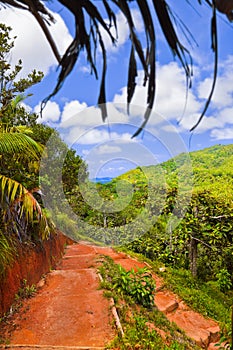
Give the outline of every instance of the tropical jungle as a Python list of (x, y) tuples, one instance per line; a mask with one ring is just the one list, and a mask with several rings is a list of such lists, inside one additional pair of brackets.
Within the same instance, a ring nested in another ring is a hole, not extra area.
[[(69, 149), (54, 129), (39, 123), (39, 116), (27, 110), (23, 103), (31, 86), (40, 82), (43, 77), (43, 72), (32, 71), (26, 78), (18, 78), (23, 66), (21, 61), (13, 68), (7, 59), (15, 41), (10, 38), (10, 28), (1, 24), (0, 47), (1, 86), (0, 103), (0, 183), (1, 187), (0, 202), (0, 273), (2, 277), (15, 258), (19, 247), (41, 244), (52, 236), (57, 228), (75, 240), (85, 239), (97, 244), (110, 245), (133, 256), (141, 257), (155, 267), (163, 267), (166, 272), (163, 276), (167, 285), (179, 295), (192, 308), (220, 322), (223, 339), (230, 339), (232, 333), (231, 313), (233, 290), (233, 145), (218, 145), (188, 154), (181, 154), (157, 166), (138, 167), (104, 184), (91, 182), (88, 177), (88, 167), (73, 149)], [(60, 163), (63, 159), (62, 174), (63, 198), (58, 184)], [(50, 159), (49, 169), (41, 170), (41, 156)], [(45, 207), (43, 196), (48, 191), (50, 197)], [(95, 195), (99, 198), (94, 208), (90, 203), (95, 202)], [(67, 202), (72, 210), (72, 217), (67, 210)]]

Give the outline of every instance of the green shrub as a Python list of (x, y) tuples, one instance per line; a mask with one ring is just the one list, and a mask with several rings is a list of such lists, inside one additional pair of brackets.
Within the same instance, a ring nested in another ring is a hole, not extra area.
[(232, 287), (231, 276), (227, 270), (226, 269), (222, 269), (216, 274), (217, 280), (217, 281), (219, 288), (222, 292), (225, 292), (231, 289)]
[(105, 256), (103, 264), (99, 268), (100, 273), (103, 278), (102, 287), (111, 291), (116, 296), (122, 295), (123, 297), (127, 296), (131, 298), (134, 302), (143, 306), (147, 308), (152, 308), (154, 305), (155, 281), (153, 280), (151, 272), (146, 268), (140, 268), (135, 272), (133, 268), (129, 271), (126, 271), (121, 265), (115, 264), (113, 260), (109, 257)]
[(30, 284), (29, 286), (26, 279), (24, 279), (22, 283), (22, 285), (18, 292), (15, 296), (15, 299), (16, 301), (20, 299), (27, 299), (33, 296), (36, 292), (36, 287), (33, 283), (30, 287)]

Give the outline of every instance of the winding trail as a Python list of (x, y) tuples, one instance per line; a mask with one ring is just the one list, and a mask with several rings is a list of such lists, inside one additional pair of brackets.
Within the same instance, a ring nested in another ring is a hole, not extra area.
[[(73, 350), (84, 349), (88, 350), (104, 349), (107, 343), (113, 339), (116, 334), (116, 330), (113, 326), (114, 322), (109, 301), (103, 296), (103, 292), (99, 288), (99, 278), (97, 272), (97, 267), (100, 263), (102, 255), (107, 255), (112, 257), (116, 263), (120, 264), (127, 269), (147, 266), (144, 262), (139, 262), (123, 253), (118, 253), (109, 247), (99, 247), (83, 242), (66, 247), (65, 254), (59, 266), (39, 282), (39, 289), (34, 297), (25, 301), (19, 314), (14, 315), (14, 329), (8, 330), (7, 336), (10, 341), (10, 345), (2, 345), (1, 348), (30, 350), (34, 349), (61, 350), (66, 349)], [(214, 345), (219, 339), (219, 326), (215, 321), (207, 319), (192, 310), (172, 292), (163, 289), (163, 280), (155, 275), (156, 287), (155, 304), (166, 316), (169, 320), (174, 322), (201, 347), (209, 350), (217, 349)]]

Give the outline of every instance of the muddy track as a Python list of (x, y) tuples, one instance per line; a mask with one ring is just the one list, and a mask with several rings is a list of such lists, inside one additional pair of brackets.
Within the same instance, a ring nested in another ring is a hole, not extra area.
[[(127, 269), (147, 266), (146, 263), (140, 262), (122, 253), (117, 253), (109, 247), (98, 247), (83, 242), (68, 247), (62, 260), (56, 270), (50, 272), (39, 284), (39, 290), (33, 298), (26, 300), (19, 314), (15, 315), (10, 327), (5, 329), (5, 336), (9, 339), (10, 345), (1, 346), (10, 349), (59, 349), (88, 349), (92, 350), (103, 349), (108, 342), (113, 339), (116, 334), (110, 303), (103, 295), (102, 291), (98, 289), (99, 285), (99, 278), (97, 272), (97, 267), (100, 262), (101, 255), (107, 255), (112, 257), (116, 263), (120, 264)], [(160, 288), (163, 284), (163, 280), (154, 274), (157, 290), (155, 297), (155, 304), (166, 316), (169, 320), (174, 322), (199, 345), (206, 349), (218, 349), (213, 345), (219, 340), (219, 326), (215, 321), (207, 319), (188, 308), (183, 301), (172, 292)]]

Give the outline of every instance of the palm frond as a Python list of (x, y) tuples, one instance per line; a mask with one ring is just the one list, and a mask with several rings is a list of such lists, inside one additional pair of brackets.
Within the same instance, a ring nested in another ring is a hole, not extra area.
[(38, 160), (43, 150), (43, 147), (26, 134), (21, 132), (9, 131), (7, 131), (1, 132), (3, 130), (0, 130), (0, 150), (0, 154), (5, 155), (3, 154), (8, 154), (12, 155), (17, 154), (17, 156), (22, 157), (29, 157), (30, 159), (34, 159)]
[(5, 6), (9, 6), (25, 10), (28, 10), (35, 18), (39, 24), (44, 33), (57, 60), (59, 63), (61, 57), (58, 50), (57, 45), (56, 45), (52, 36), (47, 26), (47, 24), (54, 23), (55, 21), (54, 17), (51, 14), (48, 10), (40, 0), (1, 0), (0, 3), (2, 3), (4, 7)]
[(18, 182), (12, 179), (0, 174), (0, 187), (1, 195), (0, 199), (2, 206), (7, 205), (15, 200), (17, 196), (21, 196), (22, 194), (26, 192), (26, 190), (24, 186), (23, 186)]
[(147, 49), (146, 62), (148, 67), (149, 75), (147, 99), (147, 107), (144, 116), (144, 121), (132, 137), (135, 137), (140, 134), (145, 127), (149, 119), (151, 114), (152, 108), (154, 104), (156, 85), (156, 60), (155, 56), (156, 50), (156, 39), (153, 21), (148, 4), (142, 0), (137, 0), (138, 5), (143, 19), (145, 31), (147, 39)]
[[(85, 49), (88, 63), (90, 64), (91, 69), (91, 73), (94, 72), (96, 79), (98, 76), (95, 60), (95, 49), (99, 43), (102, 50), (102, 57), (104, 62), (101, 85), (99, 94), (98, 103), (101, 104), (107, 102), (104, 94), (105, 84), (105, 74), (106, 70), (105, 66), (106, 60), (106, 52), (100, 31), (100, 27), (107, 33), (113, 44), (115, 43), (115, 39), (112, 35), (110, 25), (107, 25), (103, 17), (99, 12), (97, 8), (90, 0), (77, 2), (64, 0), (59, 1), (69, 9), (74, 16), (75, 20), (75, 30), (76, 28), (74, 39), (67, 49), (60, 62), (61, 71), (60, 72), (57, 83), (53, 91), (42, 103), (42, 109), (44, 108), (48, 100), (60, 90), (65, 80), (70, 73), (72, 71), (81, 51)], [(110, 22), (116, 23), (115, 18), (110, 11), (109, 7), (105, 6), (107, 10), (108, 16), (110, 16)], [(102, 113), (103, 120), (105, 120), (105, 113)], [(92, 43), (94, 46), (94, 51), (91, 47)]]
[(33, 195), (36, 189), (30, 191), (26, 189), (23, 185), (16, 181), (1, 174), (0, 175), (0, 189), (1, 193), (0, 200), (0, 206), (3, 216), (4, 221), (10, 225), (12, 224), (17, 231), (17, 224), (20, 225), (22, 221), (27, 223), (31, 223), (36, 222), (39, 226), (39, 230), (41, 235), (43, 239), (47, 237), (49, 233), (49, 226), (46, 217), (43, 213), (42, 209), (40, 205)]
[(190, 130), (191, 132), (194, 131), (201, 122), (210, 104), (214, 92), (217, 79), (218, 63), (218, 45), (217, 26), (217, 21), (216, 10), (215, 1), (213, 4), (213, 13), (211, 23), (211, 33), (212, 45), (212, 49), (214, 53), (214, 71), (212, 85), (209, 95), (207, 99), (203, 110), (198, 120), (195, 124)]
[[(70, 11), (74, 16), (74, 20), (75, 34), (72, 42), (61, 59), (47, 24), (53, 23), (54, 19), (41, 0), (0, 0), (0, 4), (4, 6), (10, 6), (30, 11), (36, 19), (44, 32), (49, 43), (59, 63), (61, 69), (56, 86), (53, 91), (43, 102), (44, 107), (46, 102), (59, 91), (67, 77), (74, 68), (75, 64), (79, 58), (79, 55), (82, 50), (86, 52), (86, 56), (92, 72), (98, 78), (97, 66), (95, 58), (97, 46), (101, 48), (103, 63), (101, 81), (98, 99), (98, 103), (102, 110), (102, 117), (104, 121), (107, 114), (106, 107), (102, 106), (106, 101), (105, 81), (107, 68), (106, 46), (101, 35), (101, 29), (105, 31), (114, 45), (117, 39), (117, 23), (112, 4), (116, 6), (124, 16), (129, 30), (132, 47), (129, 60), (127, 92), (127, 98), (128, 108), (135, 91), (136, 79), (138, 68), (136, 64), (136, 55), (137, 55), (144, 71), (145, 76), (144, 81), (145, 86), (148, 82), (147, 99), (147, 108), (144, 116), (144, 120), (141, 126), (134, 136), (139, 134), (145, 126), (149, 118), (155, 99), (155, 77), (156, 73), (155, 60), (155, 21), (152, 15), (152, 11), (148, 0), (135, 0), (144, 23), (145, 33), (147, 45), (145, 54), (140, 39), (137, 34), (130, 7), (130, 0), (111, 0), (113, 1), (102, 0), (103, 7), (106, 13), (106, 15), (102, 14), (95, 5), (94, 0), (59, 0), (58, 2)], [(183, 67), (186, 77), (186, 88), (191, 88), (192, 68), (192, 59), (187, 48), (183, 46), (179, 39), (176, 28), (173, 13), (166, 0), (152, 0), (152, 5), (157, 15), (158, 20), (167, 42), (173, 53), (177, 58)], [(225, 14), (231, 22), (233, 19), (233, 0), (196, 0), (201, 6), (204, 1), (211, 8)], [(217, 30), (217, 24), (215, 16), (213, 14), (212, 23), (212, 41), (215, 46), (215, 67), (212, 88), (202, 113), (198, 122), (191, 130), (195, 129), (202, 119), (208, 108), (214, 91), (217, 74), (217, 42), (216, 38)], [(111, 28), (115, 28), (116, 35), (114, 38)], [(184, 31), (188, 32), (188, 28), (183, 25)], [(105, 18), (107, 15), (108, 24)], [(188, 4), (189, 0), (185, 0)]]
[(225, 14), (229, 20), (230, 21), (232, 22), (233, 20), (233, 0), (215, 0), (215, 5), (218, 11)]

